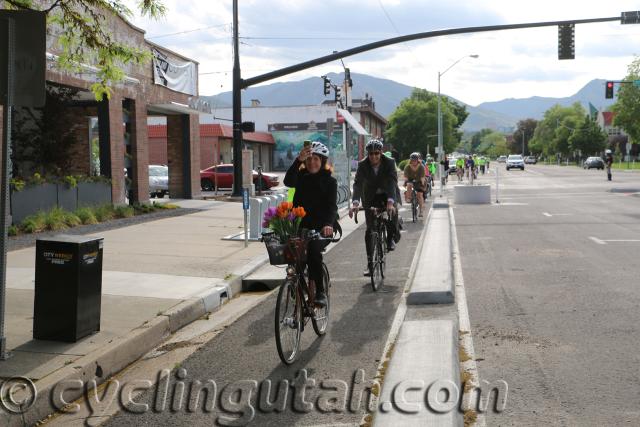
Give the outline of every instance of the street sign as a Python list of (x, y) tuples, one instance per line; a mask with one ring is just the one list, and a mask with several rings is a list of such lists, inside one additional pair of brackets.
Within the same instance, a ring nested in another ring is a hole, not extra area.
[[(34, 107), (42, 107), (45, 102), (46, 38), (46, 12), (30, 11), (0, 10), (0, 20), (6, 23), (9, 18), (13, 21), (14, 34), (12, 38), (14, 43), (13, 79), (14, 83), (13, 94), (13, 106)], [(9, 38), (6, 31), (0, 31), (0, 97), (4, 98), (8, 89), (6, 85), (9, 66), (7, 62), (7, 55)]]
[(247, 188), (243, 188), (243, 208), (244, 210), (248, 210), (249, 208), (249, 191)]

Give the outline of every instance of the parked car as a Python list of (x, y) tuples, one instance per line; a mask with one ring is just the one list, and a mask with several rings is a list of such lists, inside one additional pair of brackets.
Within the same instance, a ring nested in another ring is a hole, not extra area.
[(507, 159), (507, 156), (503, 155), (497, 158), (497, 162), (501, 163), (505, 163)]
[(507, 171), (513, 168), (518, 168), (524, 171), (525, 166), (524, 161), (521, 155), (509, 155), (507, 159), (506, 160), (506, 169)]
[[(234, 168), (232, 164), (221, 164), (217, 166), (212, 166), (206, 169), (200, 171), (201, 185), (202, 190), (207, 191), (211, 191), (215, 189), (216, 179), (218, 188), (233, 188), (233, 176)], [(279, 177), (275, 174), (263, 172), (262, 175), (262, 189), (265, 190), (279, 185)], [(258, 183), (259, 175), (257, 171), (253, 170), (253, 182), (258, 189)]]
[(150, 197), (152, 198), (156, 197), (161, 198), (169, 194), (168, 189), (168, 167), (163, 165), (149, 165), (149, 187)]
[(534, 156), (526, 156), (524, 160), (525, 164), (536, 164), (537, 162), (537, 158)]
[(583, 165), (584, 169), (590, 169), (594, 168), (603, 170), (605, 168), (605, 164), (602, 158), (598, 157), (589, 157), (584, 161)]

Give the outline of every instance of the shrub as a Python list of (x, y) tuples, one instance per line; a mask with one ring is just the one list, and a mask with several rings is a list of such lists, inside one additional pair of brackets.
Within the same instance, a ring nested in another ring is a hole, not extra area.
[(120, 205), (122, 206), (118, 206), (114, 209), (115, 215), (118, 218), (128, 218), (134, 216), (135, 212), (134, 208), (130, 206), (124, 205)]
[(45, 214), (45, 220), (46, 228), (53, 231), (67, 229), (68, 227), (65, 220), (66, 212), (62, 209), (58, 207), (52, 209)]
[(46, 221), (45, 223), (46, 216), (44, 212), (38, 212), (38, 213), (25, 217), (20, 226), (21, 229), (28, 233), (34, 233), (44, 231), (46, 228)]
[(132, 207), (134, 207), (136, 214), (144, 214), (154, 212), (156, 209), (156, 207), (152, 205), (148, 204), (136, 204)]
[(64, 221), (68, 227), (74, 227), (83, 224), (82, 220), (79, 217), (79, 216), (74, 213), (65, 211), (64, 214)]
[(103, 205), (94, 208), (94, 213), (96, 218), (98, 222), (103, 222), (114, 218), (115, 214), (114, 209), (112, 205)]
[(8, 235), (11, 236), (16, 236), (18, 235), (20, 230), (19, 230), (18, 226), (14, 225), (10, 225), (8, 229)]
[(98, 222), (92, 208), (87, 207), (83, 207), (76, 210), (75, 215), (78, 217), (82, 224), (94, 224), (98, 223)]
[(177, 209), (180, 207), (179, 206), (174, 204), (168, 203), (159, 203), (154, 201), (153, 203), (153, 207), (154, 207), (157, 209)]

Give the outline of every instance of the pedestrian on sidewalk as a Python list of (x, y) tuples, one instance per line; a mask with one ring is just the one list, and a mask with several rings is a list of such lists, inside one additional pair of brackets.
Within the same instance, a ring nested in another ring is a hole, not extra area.
[[(324, 144), (315, 141), (308, 145), (304, 146), (286, 173), (283, 183), (288, 187), (296, 189), (293, 198), (293, 207), (303, 207), (306, 213), (301, 222), (301, 227), (318, 231), (325, 237), (331, 237), (334, 232), (334, 226), (338, 218), (337, 197), (337, 181), (332, 175), (332, 171), (328, 161), (329, 150)], [(322, 251), (329, 242), (325, 240), (313, 240), (308, 243), (307, 254), (307, 262), (309, 270), (310, 288), (315, 290), (315, 304), (324, 308), (328, 302), (322, 278), (322, 264), (323, 260)]]

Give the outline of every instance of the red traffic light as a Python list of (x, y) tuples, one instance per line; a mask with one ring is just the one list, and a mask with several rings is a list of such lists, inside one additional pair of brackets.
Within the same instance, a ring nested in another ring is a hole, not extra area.
[(612, 99), (614, 94), (614, 82), (612, 81), (607, 81), (606, 84), (605, 98), (608, 99)]

